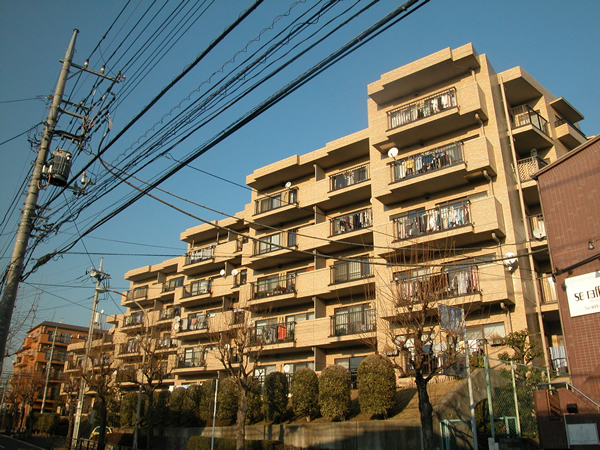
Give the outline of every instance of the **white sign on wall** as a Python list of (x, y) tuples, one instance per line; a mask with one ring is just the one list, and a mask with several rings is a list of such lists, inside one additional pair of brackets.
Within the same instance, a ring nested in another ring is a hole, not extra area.
[(600, 442), (598, 436), (597, 425), (594, 423), (587, 424), (566, 424), (567, 430), (568, 440), (569, 446), (576, 445), (598, 445)]
[(600, 271), (596, 271), (590, 273), (565, 279), (566, 290), (570, 313), (571, 317), (573, 317), (595, 313), (600, 313)]

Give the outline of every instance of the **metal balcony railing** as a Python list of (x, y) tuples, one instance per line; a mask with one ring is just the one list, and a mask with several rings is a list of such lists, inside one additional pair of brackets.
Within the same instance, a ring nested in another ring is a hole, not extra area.
[(452, 267), (442, 272), (418, 276), (403, 277), (401, 274), (395, 275), (394, 280), (397, 284), (397, 304), (418, 303), (427, 301), (452, 298), (476, 293), (480, 292), (478, 269), (478, 265), (472, 265), (463, 267)]
[(405, 179), (439, 170), (461, 162), (463, 162), (463, 144), (461, 140), (432, 150), (414, 155), (389, 163), (391, 170), (391, 178), (392, 182), (400, 181)]
[(443, 91), (388, 112), (388, 128), (393, 129), (426, 118), (457, 106), (456, 88), (453, 88)]
[(292, 188), (284, 191), (255, 200), (255, 215), (260, 214), (286, 206), (298, 203), (298, 188)]
[(511, 109), (510, 114), (512, 122), (512, 128), (516, 129), (523, 126), (530, 125), (530, 124), (548, 136), (548, 120), (543, 117), (528, 105), (523, 105)]
[(178, 341), (177, 339), (167, 338), (158, 338), (156, 342), (156, 349), (159, 350), (170, 349), (177, 348), (178, 346)]
[(140, 349), (139, 342), (136, 340), (132, 340), (128, 342), (120, 344), (119, 349), (119, 354), (129, 354), (138, 353)]
[(195, 313), (193, 314), (189, 314), (187, 318), (183, 319), (180, 323), (180, 327), (179, 331), (182, 332), (200, 330), (208, 330), (209, 326), (208, 320), (208, 316), (205, 314), (201, 314)]
[(330, 236), (333, 236), (371, 227), (372, 225), (372, 208), (368, 208), (362, 210), (330, 219)]
[(370, 165), (368, 163), (360, 166), (329, 176), (330, 182), (330, 191), (335, 191), (350, 186), (361, 183), (370, 179), (369, 169)]
[(214, 257), (214, 252), (215, 246), (210, 246), (205, 248), (194, 250), (186, 254), (186, 260), (185, 265), (189, 265), (215, 258)]
[(260, 326), (256, 326), (252, 331), (251, 338), (252, 345), (266, 345), (293, 342), (294, 340), (295, 322), (291, 321), (289, 322), (284, 322)]
[(376, 309), (368, 308), (361, 311), (353, 311), (336, 313), (335, 315), (331, 316), (331, 336), (339, 336), (371, 332), (376, 330)]
[(183, 291), (182, 298), (186, 298), (194, 296), (209, 294), (212, 292), (212, 279), (204, 279), (202, 280), (195, 281), (188, 285), (185, 285)]
[(394, 219), (396, 233), (398, 241), (411, 238), (418, 236), (463, 226), (470, 224), (470, 205), (468, 200), (466, 200), (426, 210), (422, 209), (409, 212), (408, 214)]
[(186, 349), (178, 354), (178, 363), (177, 367), (181, 368), (202, 367), (206, 365), (205, 353), (203, 349), (199, 347), (196, 348)]
[(160, 310), (158, 321), (166, 320), (171, 320), (180, 315), (180, 308), (168, 308), (166, 309)]
[(131, 290), (127, 292), (127, 297), (126, 297), (128, 301), (143, 299), (147, 298), (148, 292), (148, 286), (141, 286), (143, 287), (138, 287)]
[(583, 137), (587, 139), (586, 135), (576, 126), (571, 122), (567, 119), (562, 118), (564, 119), (559, 119), (555, 121), (555, 127), (557, 127), (566, 123), (567, 124), (568, 124)]
[(128, 316), (125, 316), (123, 324), (123, 327), (127, 327), (131, 326), (140, 325), (144, 323), (144, 313), (140, 311), (132, 314)]
[(520, 181), (524, 181), (523, 182), (531, 180), (532, 176), (548, 164), (545, 161), (536, 156), (532, 156), (517, 161), (518, 166), (518, 170)]
[(366, 278), (372, 276), (372, 269), (368, 258), (357, 258), (356, 261), (348, 261), (335, 263), (331, 267), (331, 284), (335, 284)]
[(253, 295), (253, 299), (258, 299), (290, 293), (295, 293), (296, 277), (295, 273), (289, 275), (277, 275), (251, 283)]

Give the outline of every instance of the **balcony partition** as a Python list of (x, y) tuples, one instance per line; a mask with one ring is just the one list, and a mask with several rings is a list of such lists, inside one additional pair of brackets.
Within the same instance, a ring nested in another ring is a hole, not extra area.
[(366, 164), (329, 176), (330, 184), (330, 192), (334, 191), (366, 181), (370, 179), (369, 170), (369, 164)]
[(393, 110), (388, 113), (388, 128), (393, 129), (419, 120), (439, 113), (457, 106), (456, 93), (456, 89), (452, 88), (433, 95)]
[(394, 224), (398, 240), (402, 240), (463, 226), (470, 224), (470, 204), (468, 200), (465, 200), (427, 210), (423, 209), (412, 211), (405, 215), (394, 219)]
[(394, 182), (421, 175), (445, 168), (455, 164), (463, 162), (463, 143), (459, 141), (402, 159), (393, 162), (389, 164), (391, 169), (391, 180)]

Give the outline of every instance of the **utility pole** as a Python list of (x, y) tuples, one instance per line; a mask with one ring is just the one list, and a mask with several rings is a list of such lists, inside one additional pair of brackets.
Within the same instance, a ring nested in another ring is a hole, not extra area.
[[(46, 367), (46, 376), (45, 385), (40, 413), (43, 414), (45, 406), (47, 395), (49, 381), (50, 377), (50, 373), (52, 368), (52, 363), (55, 349), (55, 345), (58, 327), (56, 325), (54, 333), (51, 350), (49, 360)], [(62, 324), (62, 319), (61, 322)]]
[(79, 30), (75, 29), (68, 47), (54, 94), (52, 104), (47, 119), (41, 144), (39, 149), (30, 183), (29, 189), (18, 230), (16, 239), (7, 275), (6, 282), (0, 303), (0, 374), (1, 376), (3, 363), (12, 315), (16, 299), (19, 284), (22, 274), (24, 258), (31, 232), (36, 211), (42, 173), (42, 169), (46, 162), (47, 156), (57, 122), (60, 107), (74, 52), (75, 42)]
[(109, 278), (110, 276), (102, 271), (103, 264), (103, 260), (102, 258), (98, 270), (93, 270), (89, 273), (92, 278), (96, 278), (96, 282), (94, 294), (92, 312), (86, 345), (86, 351), (83, 364), (83, 373), (80, 384), (78, 402), (76, 410), (76, 417), (72, 436), (76, 441), (79, 437), (79, 432), (85, 392), (86, 386), (86, 376), (88, 371), (89, 361), (89, 355), (91, 351), (93, 336), (95, 317), (99, 299), (99, 293), (105, 291), (101, 285), (101, 282), (105, 279)]

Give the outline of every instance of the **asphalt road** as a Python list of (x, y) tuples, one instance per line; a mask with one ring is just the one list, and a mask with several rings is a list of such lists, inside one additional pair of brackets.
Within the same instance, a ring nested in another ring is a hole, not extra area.
[(0, 450), (6, 449), (7, 450), (39, 450), (42, 448), (37, 446), (26, 443), (10, 437), (4, 435), (0, 435)]

